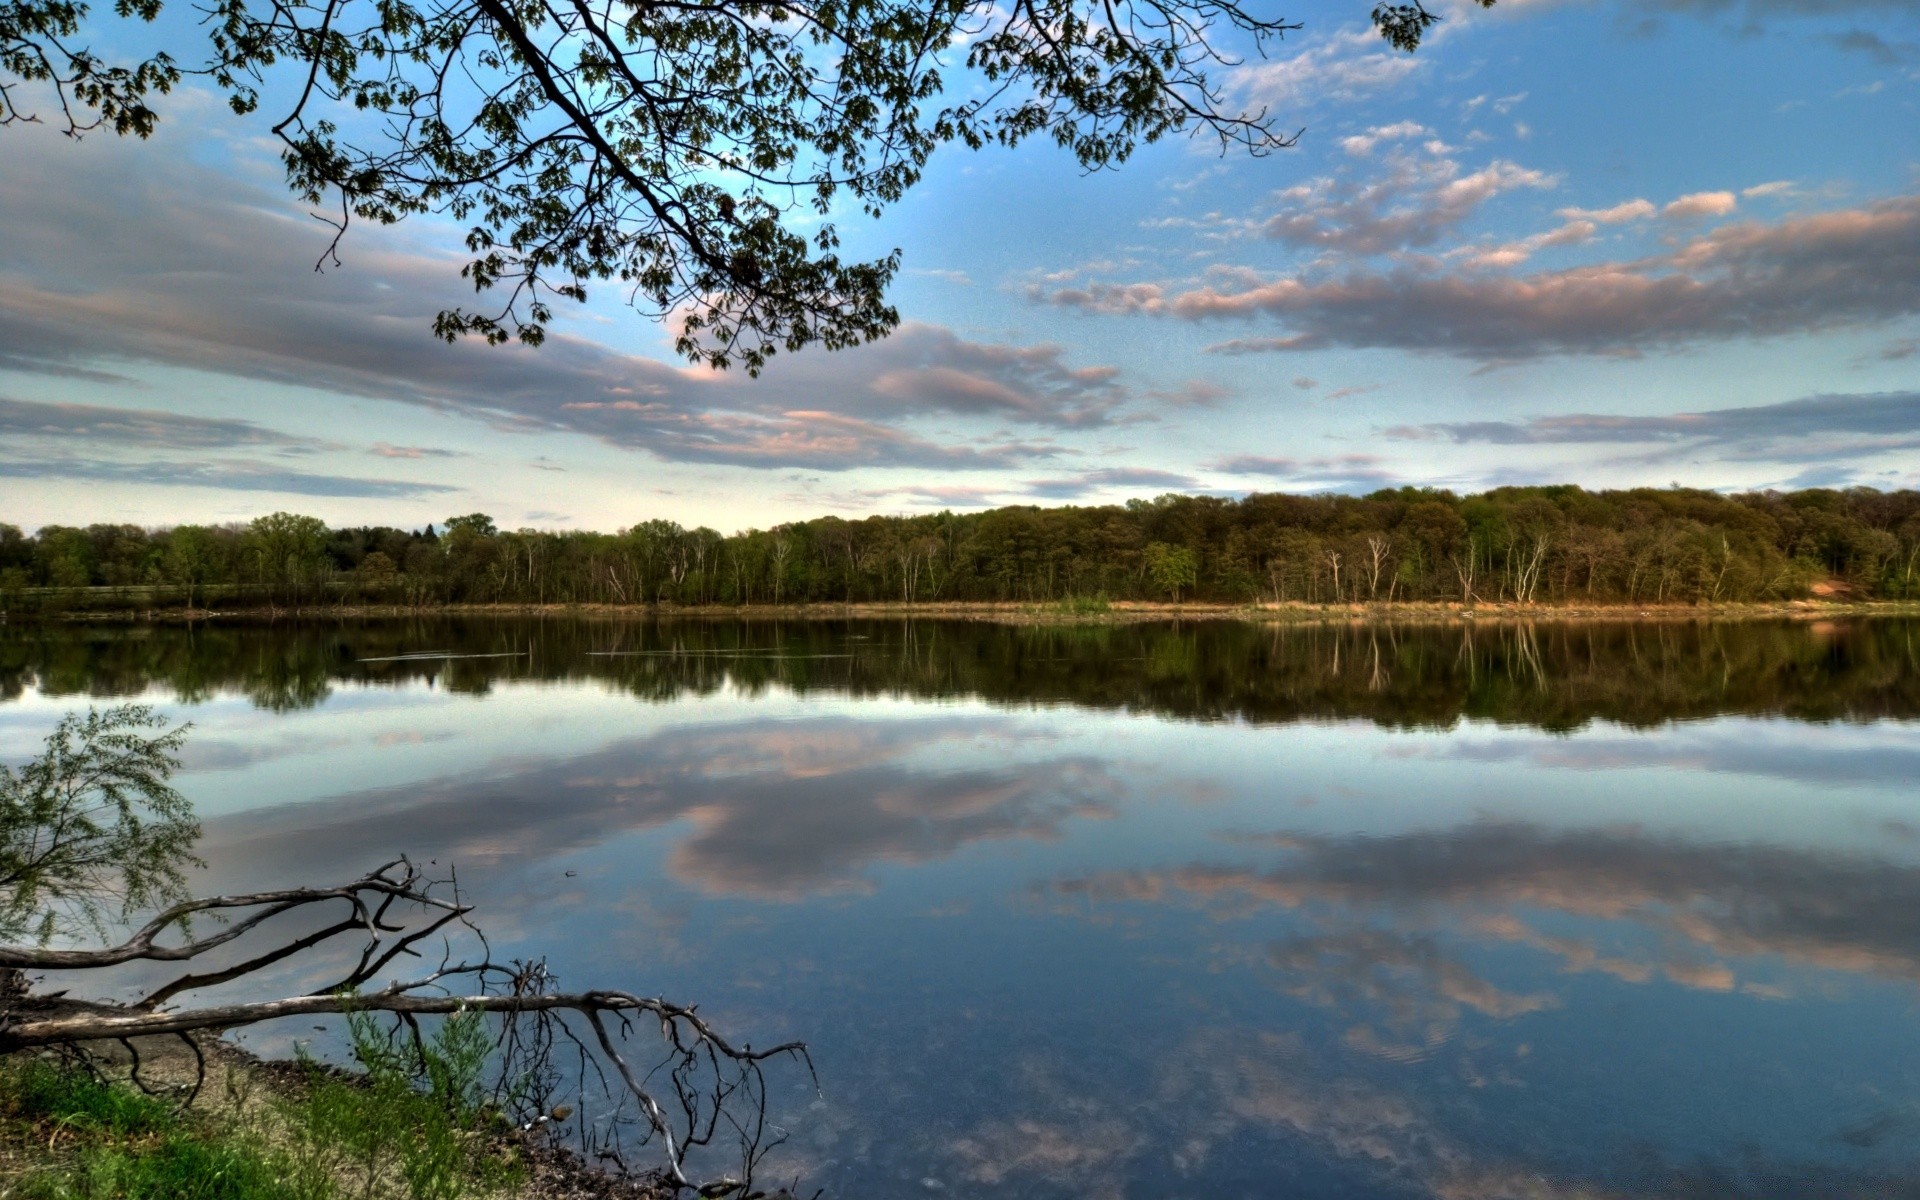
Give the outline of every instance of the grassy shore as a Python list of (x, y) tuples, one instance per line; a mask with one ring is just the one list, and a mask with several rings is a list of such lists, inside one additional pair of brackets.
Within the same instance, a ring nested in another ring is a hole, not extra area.
[(1548, 604), (1429, 602), (1192, 604), (1074, 600), (1037, 603), (948, 602), (944, 603), (857, 603), (729, 606), (562, 604), (461, 604), (410, 606), (335, 604), (298, 607), (257, 606), (216, 609), (132, 608), (54, 613), (41, 618), (17, 613), (13, 620), (191, 622), (252, 622), (282, 620), (351, 620), (447, 617), (571, 618), (616, 621), (629, 620), (788, 621), (899, 619), (969, 620), (1007, 624), (1116, 623), (1186, 620), (1305, 624), (1445, 624), (1474, 621), (1658, 621), (1822, 620), (1854, 616), (1920, 616), (1920, 602), (1811, 599), (1757, 604)]
[(263, 1062), (226, 1042), (200, 1041), (207, 1066), (202, 1087), (192, 1093), (193, 1060), (173, 1038), (142, 1039), (139, 1087), (130, 1076), (131, 1060), (112, 1046), (92, 1046), (87, 1068), (70, 1059), (22, 1054), (0, 1060), (0, 1200), (663, 1200), (668, 1193), (643, 1181), (622, 1181), (592, 1170), (542, 1133), (514, 1127), (469, 1096), (456, 1095), (380, 1067), (349, 1073), (305, 1062)]

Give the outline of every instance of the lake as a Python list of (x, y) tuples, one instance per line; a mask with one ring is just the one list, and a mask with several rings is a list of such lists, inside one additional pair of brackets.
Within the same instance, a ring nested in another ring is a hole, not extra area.
[[(26, 758), (63, 711), (137, 697), (194, 726), (180, 783), (205, 820), (199, 891), (344, 880), (401, 852), (457, 867), (501, 956), (546, 956), (569, 987), (607, 986), (701, 1003), (709, 1021), (759, 1045), (795, 1036), (812, 1045), (822, 1091), (787, 1077), (774, 1114), (789, 1136), (774, 1173), (843, 1197), (1319, 1197), (1920, 1196), (1920, 621), (1266, 627), (1228, 622), (1064, 626), (914, 621), (771, 623), (458, 620), (298, 626), (0, 627), (0, 760)], [(305, 1022), (249, 1038), (272, 1053), (313, 1032)]]

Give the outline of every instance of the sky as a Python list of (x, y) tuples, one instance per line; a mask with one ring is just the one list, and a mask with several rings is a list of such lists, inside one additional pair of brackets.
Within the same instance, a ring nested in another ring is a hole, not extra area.
[(1117, 501), (1165, 492), (1351, 492), (1409, 484), (1466, 491), (1511, 484), (1920, 487), (1920, 0), (1511, 0), (1453, 8), (1415, 56), (1392, 50), (1366, 26), (1365, 2), (1253, 8), (1304, 27), (1216, 79), (1227, 95), (1301, 132), (1295, 147), (1256, 160), (1177, 136), (1091, 176), (1050, 145), (937, 153), (923, 182), (877, 221), (839, 213), (848, 255), (903, 254), (897, 332), (858, 350), (781, 355), (758, 380), (676, 360), (667, 330), (600, 289), (537, 350), (434, 340), (432, 315), (464, 300), (458, 230), (433, 218), (351, 230), (336, 263), (315, 271), (331, 234), (284, 186), (266, 126), (189, 87), (167, 99), (153, 139), (65, 138), (47, 125), (0, 128), (0, 521), (20, 524), (225, 522), (288, 509), (342, 524), (419, 525), (478, 510), (511, 527), (616, 529), (655, 517), (730, 531), (812, 516)]

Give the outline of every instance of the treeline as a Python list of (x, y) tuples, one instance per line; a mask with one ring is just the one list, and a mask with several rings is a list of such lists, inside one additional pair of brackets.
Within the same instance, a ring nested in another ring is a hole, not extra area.
[(1700, 603), (1791, 599), (1817, 593), (1896, 599), (1920, 598), (1920, 492), (1822, 489), (1730, 495), (1680, 488), (1592, 492), (1569, 485), (1499, 489), (1466, 497), (1429, 489), (1384, 490), (1364, 497), (1257, 494), (1241, 499), (1172, 495), (1103, 507), (1010, 507), (975, 513), (816, 519), (730, 535), (653, 519), (613, 533), (501, 530), (483, 513), (452, 518), (438, 528), (330, 527), (317, 518), (281, 513), (234, 525), (44, 527), (34, 535), (0, 524), (0, 604), (15, 611), (62, 604), (61, 592), (100, 587), (164, 589), (176, 603), (262, 599), (276, 603), (730, 605), (854, 602), (1055, 602), (1075, 599), (1341, 603), (1379, 601)]

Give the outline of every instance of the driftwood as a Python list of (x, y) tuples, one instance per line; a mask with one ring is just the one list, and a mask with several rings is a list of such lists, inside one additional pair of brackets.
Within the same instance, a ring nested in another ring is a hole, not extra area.
[[(731, 1043), (688, 1006), (614, 990), (560, 991), (543, 962), (495, 963), (453, 880), (433, 881), (404, 857), (344, 885), (186, 900), (166, 908), (119, 944), (95, 950), (0, 946), (0, 971), (86, 971), (146, 963), (183, 963), (190, 967), (126, 1005), (49, 1004), (13, 986), (0, 1001), (0, 1054), (45, 1046), (77, 1051), (89, 1043), (116, 1042), (133, 1054), (135, 1080), (140, 1076), (136, 1038), (170, 1034), (185, 1042), (205, 1068), (193, 1035), (226, 1031), (287, 1017), (368, 1012), (392, 1013), (418, 1041), (420, 1016), (482, 1011), (500, 1019), (495, 1044), (502, 1102), (514, 1080), (522, 1093), (511, 1100), (540, 1120), (560, 1076), (555, 1059), (570, 1051), (577, 1060), (574, 1085), (583, 1092), (595, 1080), (614, 1103), (606, 1132), (591, 1136), (580, 1121), (583, 1149), (624, 1169), (628, 1164), (619, 1133), (624, 1124), (638, 1130), (640, 1146), (658, 1142), (666, 1182), (702, 1196), (752, 1196), (755, 1170), (781, 1139), (767, 1124), (765, 1062), (791, 1058), (813, 1071), (804, 1043), (790, 1042), (760, 1050)], [(173, 1007), (170, 1001), (241, 980), (339, 939), (360, 938), (356, 962), (330, 985), (302, 995)], [(739, 1171), (703, 1180), (693, 1178), (689, 1155), (729, 1135), (738, 1143)], [(379, 980), (397, 961), (422, 961), (422, 947), (436, 940), (442, 951), (438, 964), (410, 979)], [(267, 945), (235, 961), (200, 967), (195, 961), (250, 940)], [(656, 1028), (660, 1039), (651, 1062), (636, 1063), (635, 1028)], [(321, 924), (269, 938), (270, 927), (303, 918)], [(474, 958), (453, 958), (455, 935), (478, 949)], [(195, 936), (192, 923), (221, 923), (219, 930)], [(524, 1095), (529, 1078), (543, 1085)]]

